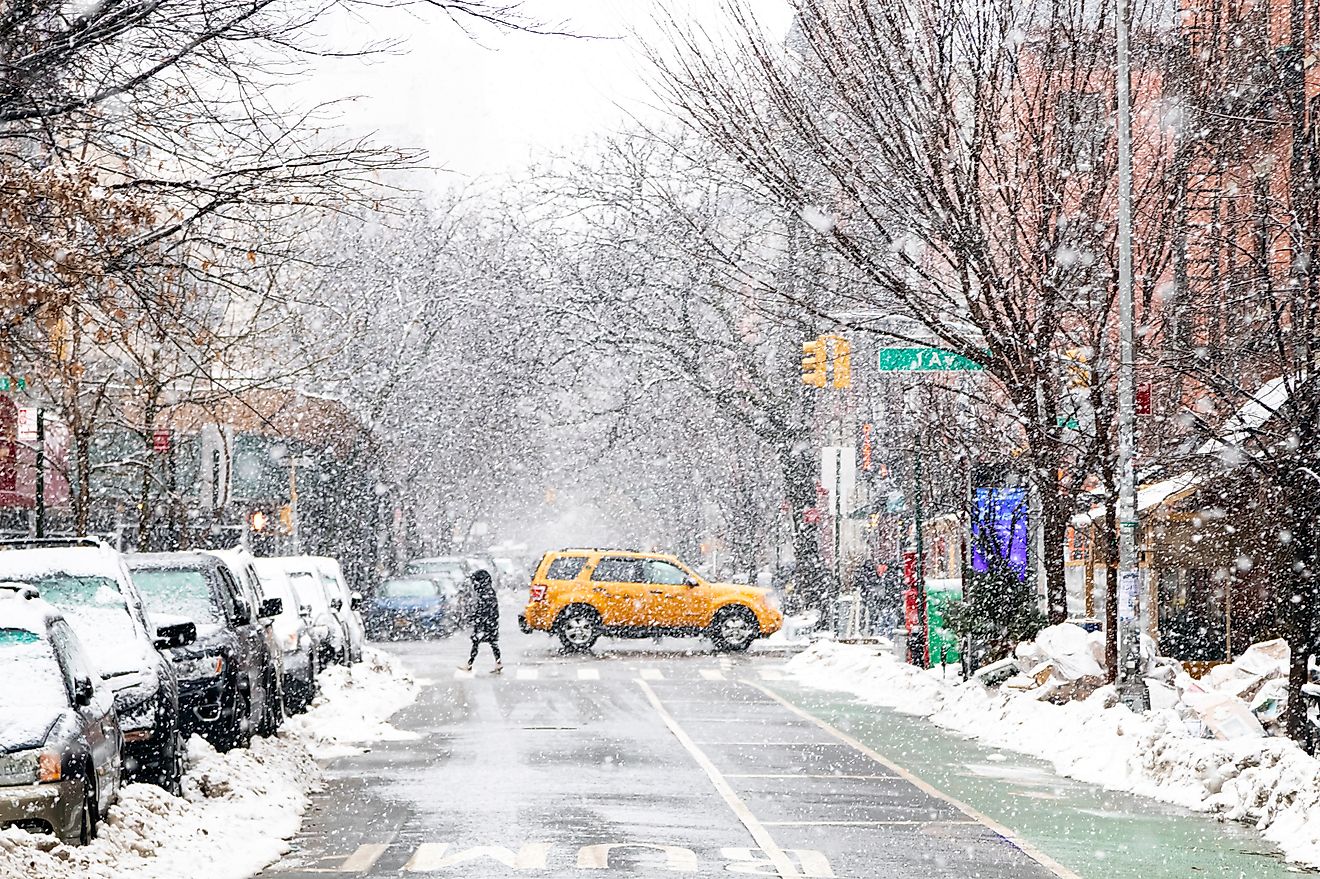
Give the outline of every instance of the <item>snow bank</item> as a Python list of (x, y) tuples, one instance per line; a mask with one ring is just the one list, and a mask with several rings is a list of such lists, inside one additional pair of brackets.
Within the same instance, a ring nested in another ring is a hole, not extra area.
[(308, 804), (308, 795), (321, 781), (315, 757), (361, 750), (362, 744), (401, 734), (384, 722), (388, 716), (415, 699), (418, 685), (387, 656), (369, 648), (365, 661), (351, 669), (335, 668), (322, 675), (322, 692), (308, 714), (289, 720), (276, 738), (255, 738), (251, 748), (220, 754), (196, 736), (189, 743), (190, 767), (184, 778), (184, 795), (178, 798), (150, 785), (136, 784), (123, 787), (119, 802), (108, 810), (96, 840), (87, 847), (67, 847), (47, 835), (30, 834), (15, 827), (0, 831), (0, 877), (40, 876), (44, 879), (170, 879), (205, 876), (209, 879), (245, 879), (279, 858), (288, 848), (286, 841), (296, 833)]
[(953, 671), (922, 670), (865, 646), (820, 642), (789, 661), (787, 667), (804, 685), (852, 693), (865, 701), (926, 718), (937, 725), (1001, 749), (1027, 754), (1049, 761), (1059, 774), (1110, 788), (1127, 791), (1254, 825), (1294, 862), (1320, 867), (1320, 763), (1288, 740), (1260, 736), (1223, 740), (1194, 737), (1182, 715), (1171, 709), (1138, 716), (1119, 703), (1113, 687), (1101, 687), (1084, 700), (1053, 704), (1024, 691), (990, 689), (975, 680), (962, 683)]
[(316, 759), (325, 760), (365, 751), (364, 745), (377, 741), (398, 741), (418, 738), (416, 734), (397, 730), (386, 721), (389, 717), (415, 700), (419, 687), (418, 683), (390, 654), (368, 647), (361, 663), (348, 667), (336, 666), (322, 672), (318, 678), (322, 691), (306, 714), (286, 720), (285, 733), (296, 734)]

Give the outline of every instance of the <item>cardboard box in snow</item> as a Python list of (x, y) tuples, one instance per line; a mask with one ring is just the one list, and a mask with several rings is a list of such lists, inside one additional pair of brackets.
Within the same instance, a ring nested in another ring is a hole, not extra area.
[(1044, 628), (1036, 636), (1035, 645), (1053, 667), (1053, 675), (1068, 681), (1075, 681), (1087, 678), (1103, 678), (1106, 673), (1101, 663), (1097, 661), (1090, 633), (1075, 624), (1065, 623)]
[(1285, 677), (1289, 674), (1290, 650), (1286, 641), (1281, 638), (1251, 645), (1244, 653), (1233, 661), (1232, 665), (1245, 672), (1267, 679)]
[(1266, 731), (1248, 706), (1241, 700), (1225, 694), (1212, 692), (1198, 693), (1184, 692), (1183, 703), (1192, 709), (1199, 717), (1203, 725), (1218, 738), (1225, 740), (1248, 737), (1265, 737)]

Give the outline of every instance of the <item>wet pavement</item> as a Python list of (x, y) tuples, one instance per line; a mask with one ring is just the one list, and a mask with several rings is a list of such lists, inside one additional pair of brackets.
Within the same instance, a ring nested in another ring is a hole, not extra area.
[[(1283, 869), (1248, 832), (1128, 797), (1104, 799), (1096, 788), (1060, 780), (1024, 758), (1010, 759), (936, 731), (921, 721), (858, 705), (845, 697), (797, 688), (781, 671), (789, 652), (760, 645), (744, 657), (714, 654), (699, 640), (606, 641), (590, 655), (564, 657), (546, 635), (523, 635), (505, 626), (505, 675), (489, 676), (490, 658), (483, 650), (476, 675), (454, 670), (467, 652), (465, 639), (386, 645), (426, 684), (417, 702), (394, 717), (393, 724), (412, 738), (378, 743), (369, 753), (335, 760), (289, 855), (263, 875), (285, 879), (347, 875), (550, 876), (761, 875), (791, 877), (1065, 877), (1282, 875)], [(1230, 839), (1238, 858), (1261, 869), (1243, 874), (1234, 859), (1195, 859), (1215, 850), (1215, 839)], [(1182, 872), (1149, 870), (1156, 854)], [(1175, 826), (1167, 851), (1159, 849), (1164, 824)], [(1128, 839), (1123, 823), (1130, 818), (1145, 834)]]

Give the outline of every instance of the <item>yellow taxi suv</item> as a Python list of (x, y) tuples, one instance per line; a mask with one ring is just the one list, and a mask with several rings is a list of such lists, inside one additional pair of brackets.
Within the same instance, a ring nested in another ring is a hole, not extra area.
[(783, 618), (771, 591), (737, 584), (709, 583), (673, 555), (608, 549), (567, 549), (544, 554), (534, 573), (525, 612), (518, 617), (523, 632), (542, 631), (557, 635), (567, 651), (589, 650), (601, 635), (632, 638), (665, 635), (710, 637), (718, 650), (745, 651), (757, 638), (768, 636), (782, 628)]

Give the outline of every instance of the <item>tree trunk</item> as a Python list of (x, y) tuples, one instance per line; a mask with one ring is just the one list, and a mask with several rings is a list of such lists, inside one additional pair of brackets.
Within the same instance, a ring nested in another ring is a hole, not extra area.
[(1309, 671), (1308, 659), (1318, 650), (1315, 620), (1317, 604), (1320, 599), (1317, 577), (1320, 572), (1320, 530), (1315, 522), (1320, 507), (1320, 483), (1306, 471), (1320, 472), (1320, 462), (1299, 461), (1281, 480), (1282, 496), (1288, 499), (1285, 512), (1290, 533), (1291, 564), (1288, 569), (1279, 571), (1279, 602), (1282, 627), (1290, 649), (1286, 730), (1289, 737), (1299, 742), (1305, 738), (1307, 720), (1302, 686), (1307, 682)]
[(806, 520), (806, 511), (817, 507), (816, 469), (812, 446), (787, 443), (780, 445), (777, 451), (783, 474), (791, 521), (795, 566), (795, 589), (802, 602), (803, 609), (814, 606), (820, 609), (822, 623), (828, 618), (828, 598), (827, 577), (820, 559), (817, 526)]

